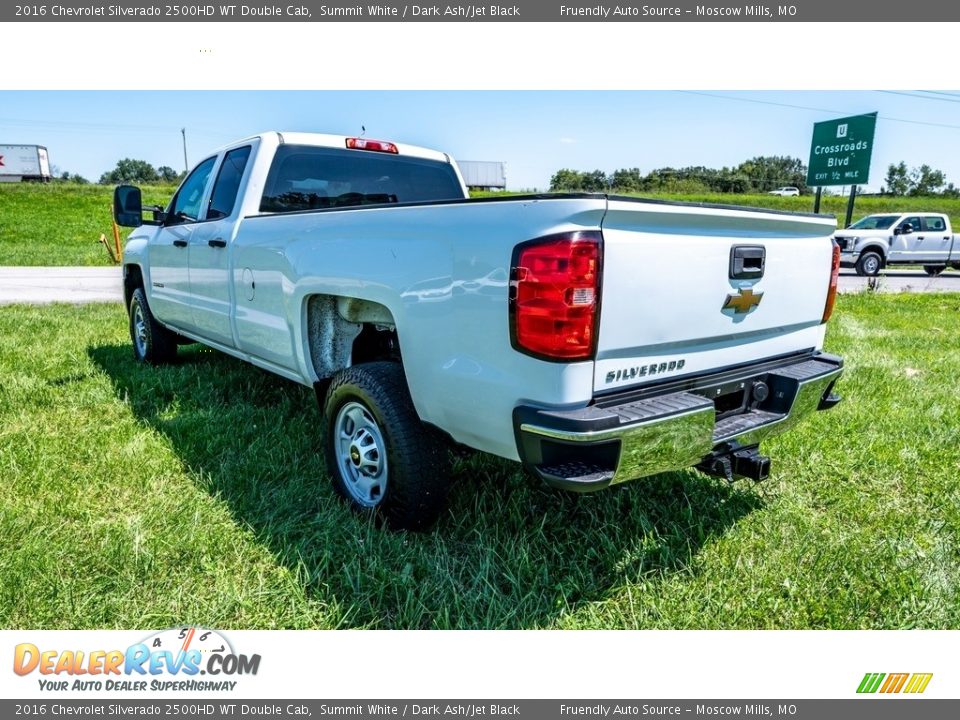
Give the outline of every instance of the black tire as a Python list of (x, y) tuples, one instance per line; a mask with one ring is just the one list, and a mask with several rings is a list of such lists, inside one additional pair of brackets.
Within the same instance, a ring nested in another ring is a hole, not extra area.
[(393, 362), (371, 362), (344, 369), (334, 376), (327, 391), (323, 409), (323, 434), (326, 463), (336, 491), (361, 513), (372, 512), (392, 529), (425, 530), (431, 528), (444, 509), (450, 480), (450, 464), (448, 448), (440, 436), (420, 420), (413, 406), (401, 364)]
[(946, 269), (946, 265), (924, 265), (923, 269), (928, 276), (935, 277), (943, 273)]
[(876, 276), (883, 265), (883, 261), (882, 257), (879, 253), (872, 251), (867, 251), (860, 256), (855, 266), (856, 273), (861, 276)]
[(143, 288), (137, 288), (132, 295), (129, 307), (129, 328), (135, 360), (155, 364), (164, 364), (174, 360), (177, 352), (177, 335), (169, 330), (156, 321), (150, 310)]

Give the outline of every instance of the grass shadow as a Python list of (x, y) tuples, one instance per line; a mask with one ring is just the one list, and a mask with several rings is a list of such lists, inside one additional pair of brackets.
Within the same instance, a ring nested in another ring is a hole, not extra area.
[(624, 585), (689, 571), (700, 548), (763, 503), (756, 493), (690, 472), (669, 473), (586, 496), (558, 493), (526, 477), (516, 464), (479, 454), (456, 461), (449, 510), (432, 533), (417, 535), (380, 531), (367, 519), (352, 513), (335, 495), (324, 470), (319, 430), (320, 416), (312, 391), (216, 352), (197, 347), (182, 348), (179, 364), (155, 369), (134, 362), (128, 345), (104, 345), (88, 349), (89, 356), (109, 377), (116, 393), (141, 421), (167, 439), (195, 483), (225, 503), (238, 523), (249, 528), (304, 585), (311, 602), (324, 606), (339, 627), (419, 628), (524, 628), (548, 626), (592, 602), (608, 600)]

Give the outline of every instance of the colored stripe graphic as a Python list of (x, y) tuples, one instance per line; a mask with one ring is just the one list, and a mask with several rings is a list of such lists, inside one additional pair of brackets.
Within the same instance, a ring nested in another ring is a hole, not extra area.
[(903, 692), (907, 693), (923, 693), (932, 678), (933, 673), (914, 673)]
[(879, 687), (881, 682), (886, 675), (883, 673), (866, 673), (857, 690), (857, 693), (875, 693)]
[(888, 675), (886, 680), (880, 689), (880, 693), (899, 693), (909, 676), (909, 673), (892, 673)]
[(866, 673), (857, 688), (856, 692), (862, 694), (870, 694), (874, 693), (891, 694), (903, 693), (916, 694), (923, 693), (932, 679), (933, 673), (892, 673), (888, 674), (880, 673)]

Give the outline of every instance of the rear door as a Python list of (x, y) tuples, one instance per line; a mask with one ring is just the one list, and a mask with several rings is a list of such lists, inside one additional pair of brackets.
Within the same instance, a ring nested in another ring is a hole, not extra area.
[(238, 220), (240, 204), (238, 197), (242, 182), (245, 178), (252, 146), (249, 144), (226, 151), (218, 168), (203, 220), (197, 226), (189, 248), (189, 272), (193, 322), (196, 331), (205, 338), (230, 347), (235, 347), (232, 325), (231, 270), (231, 246)]
[(831, 273), (833, 218), (729, 209), (611, 200), (602, 227), (604, 241), (600, 320), (594, 388), (598, 393), (725, 368), (816, 348), (822, 344), (823, 327), (821, 323)]
[(212, 157), (199, 164), (186, 178), (171, 201), (166, 222), (150, 242), (149, 250), (150, 278), (151, 283), (149, 300), (152, 311), (161, 321), (180, 329), (193, 330), (193, 322), (188, 265), (190, 243), (202, 212), (216, 158)]
[(920, 235), (922, 239), (923, 259), (936, 263), (941, 262), (946, 263), (949, 259), (952, 241), (952, 236), (944, 215), (925, 215), (920, 218), (922, 225)]

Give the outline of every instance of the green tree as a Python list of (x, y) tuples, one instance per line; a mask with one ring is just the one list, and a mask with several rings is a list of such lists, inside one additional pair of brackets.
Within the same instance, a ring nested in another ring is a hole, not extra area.
[(582, 190), (586, 192), (604, 192), (608, 190), (609, 184), (607, 176), (605, 172), (601, 170), (595, 170), (591, 172), (583, 173), (582, 178)]
[(908, 169), (906, 163), (902, 161), (898, 164), (889, 164), (884, 184), (885, 192), (893, 195), (900, 196), (906, 195), (910, 191), (911, 184)]
[(100, 184), (132, 184), (155, 183), (160, 180), (160, 176), (155, 168), (147, 161), (125, 158), (118, 162), (115, 168), (111, 171), (104, 173), (99, 180)]
[(82, 185), (89, 184), (89, 180), (78, 174), (74, 174), (64, 171), (55, 178), (55, 182), (80, 184)]
[(737, 174), (749, 178), (752, 188), (758, 191), (765, 192), (783, 186), (793, 186), (799, 188), (802, 193), (806, 188), (806, 178), (807, 168), (801, 159), (788, 156), (757, 156), (740, 164), (736, 169)]
[(639, 168), (631, 168), (629, 169), (619, 169), (614, 172), (610, 179), (611, 189), (618, 192), (639, 192), (645, 190), (644, 177)]
[(574, 191), (582, 189), (583, 180), (580, 172), (566, 168), (557, 171), (551, 178), (550, 191)]
[(172, 183), (177, 182), (180, 178), (180, 174), (168, 166), (161, 166), (157, 168), (157, 173), (159, 176), (161, 181), (165, 183)]
[(945, 184), (945, 177), (943, 171), (932, 169), (929, 165), (923, 164), (918, 168), (914, 168), (910, 174), (911, 185), (909, 194), (913, 196), (924, 196), (937, 194), (942, 190)]

